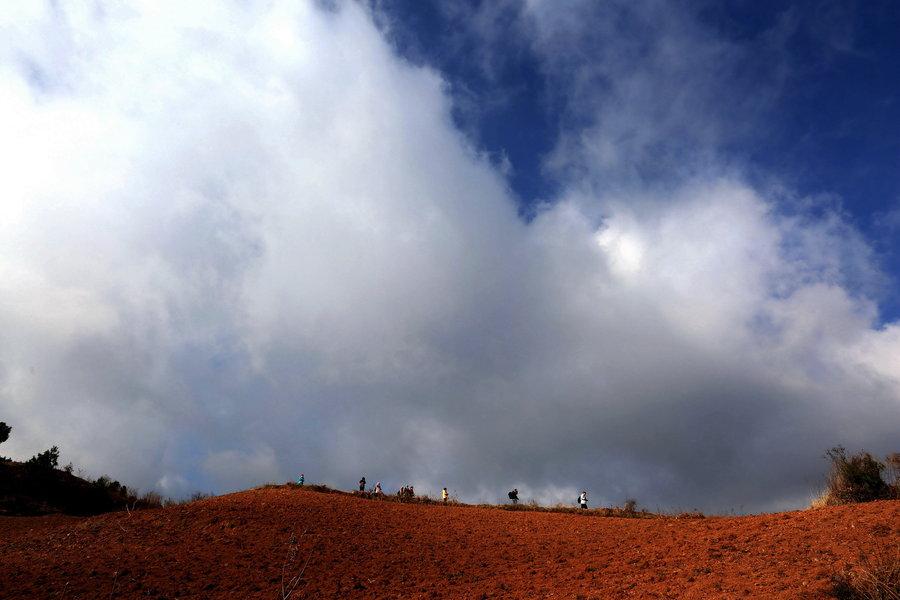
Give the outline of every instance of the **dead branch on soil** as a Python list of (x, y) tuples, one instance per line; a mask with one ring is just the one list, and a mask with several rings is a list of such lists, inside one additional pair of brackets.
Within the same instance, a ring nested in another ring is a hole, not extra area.
[(286, 580), (288, 572), (298, 560), (300, 552), (300, 543), (307, 534), (308, 528), (300, 535), (299, 539), (292, 533), (290, 538), (288, 556), (282, 566), (281, 589), (281, 600), (288, 600), (299, 584), (308, 565), (312, 557), (317, 542), (311, 547), (301, 568), (294, 576)]

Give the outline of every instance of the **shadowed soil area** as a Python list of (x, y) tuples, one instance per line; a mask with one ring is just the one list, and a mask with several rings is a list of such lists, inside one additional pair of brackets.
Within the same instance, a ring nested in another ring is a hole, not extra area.
[(454, 506), (403, 504), (288, 488), (258, 489), (177, 506), (129, 513), (123, 511), (92, 517), (1, 517), (0, 527), (0, 598), (283, 598), (282, 588), (307, 565), (290, 598), (766, 598), (825, 598), (831, 573), (857, 562), (859, 553), (897, 545), (900, 534), (900, 500), (746, 517), (627, 519)]

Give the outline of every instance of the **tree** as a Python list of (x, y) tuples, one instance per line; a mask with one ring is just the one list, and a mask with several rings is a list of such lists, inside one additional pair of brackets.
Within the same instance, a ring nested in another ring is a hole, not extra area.
[(11, 430), (12, 432), (12, 427), (8, 426), (5, 422), (0, 422), (0, 444), (8, 440)]
[(34, 456), (27, 461), (26, 464), (32, 467), (48, 470), (54, 469), (58, 466), (59, 450), (57, 446), (54, 446), (49, 449)]

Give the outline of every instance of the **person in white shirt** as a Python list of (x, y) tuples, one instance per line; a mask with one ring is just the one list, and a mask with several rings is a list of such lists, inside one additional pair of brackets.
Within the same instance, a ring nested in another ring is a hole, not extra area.
[(579, 497), (579, 502), (582, 509), (587, 509), (587, 501), (588, 503), (587, 495), (586, 491), (582, 491), (582, 492)]

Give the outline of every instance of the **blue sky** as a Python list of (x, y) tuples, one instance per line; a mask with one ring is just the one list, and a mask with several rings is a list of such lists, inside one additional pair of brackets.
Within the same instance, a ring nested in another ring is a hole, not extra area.
[[(748, 121), (721, 151), (758, 179), (777, 178), (800, 196), (829, 197), (870, 240), (891, 280), (880, 296), (881, 318), (887, 322), (900, 317), (900, 238), (897, 212), (900, 208), (900, 27), (900, 5), (886, 0), (871, 2), (680, 2), (676, 9), (696, 20), (694, 35), (751, 49), (721, 84), (767, 97), (750, 111), (723, 106), (719, 118)], [(523, 7), (514, 2), (424, 2), (404, 0), (382, 0), (374, 4), (388, 17), (387, 36), (401, 55), (416, 63), (436, 67), (446, 79), (457, 104), (454, 114), (461, 128), (497, 162), (509, 158), (509, 181), (524, 216), (532, 214), (537, 203), (553, 199), (559, 188), (559, 179), (542, 167), (568, 117), (552, 73), (548, 75), (517, 22)], [(622, 35), (642, 44), (652, 39), (652, 31), (624, 17)], [(490, 12), (492, 31), (489, 41), (472, 16)], [(589, 62), (591, 47), (572, 49)], [(610, 18), (601, 8), (593, 16), (597, 19)], [(487, 55), (493, 67), (489, 73), (483, 68)], [(564, 2), (556, 9), (562, 12), (571, 6)]]
[(0, 329), (0, 418), (16, 428), (3, 453), (25, 459), (53, 444), (86, 472), (180, 497), (198, 490), (221, 492), (297, 477), (351, 489), (362, 475), (390, 490), (405, 484), (474, 501), (498, 501), (514, 486), (525, 500), (568, 503), (583, 488), (602, 506), (635, 497), (646, 507), (717, 511), (804, 507), (822, 486), (824, 450), (838, 444), (883, 455), (896, 449), (900, 417), (898, 140), (896, 3), (665, 3), (654, 0), (499, 0), (495, 2), (99, 0), (0, 4)]

